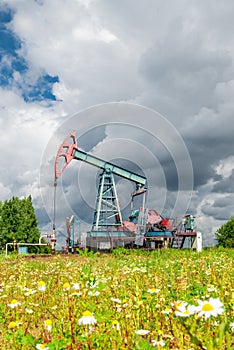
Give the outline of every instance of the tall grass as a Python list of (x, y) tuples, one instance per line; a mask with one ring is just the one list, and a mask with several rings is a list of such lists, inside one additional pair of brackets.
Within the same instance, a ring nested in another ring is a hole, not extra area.
[(78, 255), (62, 256), (58, 255), (48, 258), (28, 258), (21, 256), (0, 257), (0, 337), (1, 349), (129, 349), (212, 349), (229, 350), (234, 349), (234, 273), (233, 259), (234, 255), (232, 250), (212, 249), (198, 253), (193, 251), (159, 250), (150, 252), (117, 250), (110, 254), (89, 254), (85, 252)]

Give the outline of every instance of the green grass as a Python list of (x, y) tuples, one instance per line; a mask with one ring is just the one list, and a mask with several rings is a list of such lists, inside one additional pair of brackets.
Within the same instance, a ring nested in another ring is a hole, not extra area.
[[(229, 350), (234, 348), (234, 280), (233, 251), (224, 249), (211, 249), (199, 253), (190, 251), (162, 250), (148, 252), (115, 250), (111, 255), (82, 253), (80, 255), (66, 256), (57, 255), (49, 258), (26, 258), (21, 256), (0, 257), (0, 337), (1, 349), (34, 349), (41, 344), (50, 349), (157, 349), (212, 349)], [(198, 313), (187, 317), (180, 317), (175, 314), (178, 302), (185, 302), (197, 306), (199, 300), (204, 301), (219, 298), (223, 305), (224, 311), (218, 315), (205, 318), (204, 316), (198, 317)], [(78, 325), (84, 311), (89, 311), (97, 321), (94, 325)], [(145, 335), (135, 334), (138, 329), (150, 331)], [(38, 290), (38, 284), (45, 287), (45, 291)], [(161, 341), (164, 346), (156, 345), (153, 341)], [(52, 323), (51, 331), (45, 324), (46, 319), (48, 324)], [(10, 307), (15, 303), (16, 307)]]

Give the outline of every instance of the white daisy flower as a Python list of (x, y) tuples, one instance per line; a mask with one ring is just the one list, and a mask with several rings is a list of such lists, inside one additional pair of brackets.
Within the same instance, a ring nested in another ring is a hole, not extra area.
[(117, 298), (111, 298), (110, 300), (113, 302), (120, 304), (123, 302), (119, 299)]
[(216, 292), (216, 290), (215, 286), (211, 285), (210, 284), (207, 288), (207, 291), (210, 292)]
[(197, 307), (193, 305), (186, 305), (186, 303), (184, 304), (180, 305), (182, 306), (177, 306), (177, 310), (175, 311), (175, 315), (178, 316), (183, 317), (187, 317), (196, 313), (197, 311)]
[(154, 340), (151, 340), (151, 343), (153, 347), (160, 346), (160, 347), (164, 347), (165, 346), (165, 342), (162, 340), (158, 341)]
[(99, 296), (100, 294), (100, 292), (98, 291), (89, 291), (88, 294), (90, 296)]
[(24, 295), (26, 296), (29, 296), (36, 293), (36, 290), (32, 289), (25, 288), (27, 289), (25, 289), (26, 291)]
[(134, 332), (138, 335), (146, 335), (150, 333), (150, 331), (149, 330), (139, 329), (141, 330), (137, 330)]
[(44, 321), (44, 326), (46, 331), (47, 330), (49, 332), (51, 332), (52, 328), (52, 321), (49, 319), (48, 319)]
[(67, 282), (66, 281), (63, 285), (63, 291), (67, 291), (70, 290), (71, 287), (69, 283)]
[(89, 280), (86, 284), (86, 288), (87, 287), (91, 289), (97, 288), (98, 287), (98, 283), (93, 280), (90, 281)]
[(167, 308), (161, 312), (164, 314), (168, 314), (172, 313), (172, 309), (168, 308)]
[(72, 288), (75, 290), (79, 290), (80, 288), (80, 284), (78, 283), (72, 283)]
[(86, 310), (83, 314), (83, 316), (78, 320), (78, 324), (81, 325), (93, 325), (97, 323), (97, 321), (91, 312), (87, 311)]
[(160, 289), (152, 288), (150, 288), (146, 291), (151, 294), (156, 294), (160, 292)]
[(49, 350), (49, 346), (48, 348), (45, 344), (41, 344), (39, 342), (36, 346), (36, 349), (39, 350)]
[(19, 300), (13, 299), (10, 304), (8, 304), (9, 307), (13, 309), (14, 308), (22, 304), (18, 301)]
[(112, 324), (112, 328), (117, 329), (115, 330), (120, 331), (120, 325), (118, 321), (117, 320), (113, 320)]
[(223, 313), (224, 311), (223, 304), (220, 300), (219, 298), (211, 298), (207, 301), (204, 301), (198, 300), (198, 308), (197, 306), (198, 317), (204, 316), (205, 318), (206, 319), (210, 317), (211, 316), (216, 316)]
[(32, 314), (33, 312), (33, 310), (31, 309), (26, 308), (25, 310), (28, 314)]
[(44, 281), (39, 281), (38, 284), (38, 290), (42, 292), (44, 292), (46, 289), (46, 285)]

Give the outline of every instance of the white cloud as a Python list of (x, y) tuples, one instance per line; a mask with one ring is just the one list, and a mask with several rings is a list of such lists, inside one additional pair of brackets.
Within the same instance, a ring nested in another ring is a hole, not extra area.
[(226, 178), (230, 176), (231, 175), (234, 168), (234, 156), (230, 156), (230, 157), (220, 160), (220, 161), (217, 167), (216, 166), (216, 171), (218, 175), (220, 175), (224, 178)]

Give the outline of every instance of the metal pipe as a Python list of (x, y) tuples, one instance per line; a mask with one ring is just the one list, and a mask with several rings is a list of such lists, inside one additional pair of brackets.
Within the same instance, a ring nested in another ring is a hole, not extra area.
[(51, 235), (46, 234), (41, 236), (40, 236), (39, 240), (39, 244), (41, 244), (41, 241), (43, 237), (50, 238), (51, 238)]
[(8, 245), (13, 245), (13, 246), (15, 245), (20, 246), (18, 245), (29, 246), (48, 246), (48, 244), (47, 243), (43, 244), (45, 243), (7, 243), (6, 246), (6, 251), (5, 255), (7, 256), (8, 254)]

